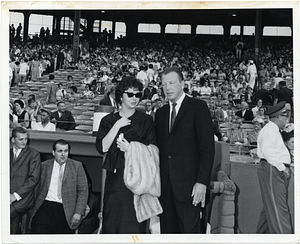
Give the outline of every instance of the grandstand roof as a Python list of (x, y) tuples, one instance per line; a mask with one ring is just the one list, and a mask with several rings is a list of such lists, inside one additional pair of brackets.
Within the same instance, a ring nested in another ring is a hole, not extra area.
[[(92, 10), (81, 10), (81, 18), (91, 19), (112, 20), (123, 22), (131, 21), (141, 23), (157, 23), (180, 24), (213, 25), (225, 25), (223, 24), (235, 25), (254, 26), (256, 18), (256, 9), (198, 9), (178, 10), (168, 9), (152, 10), (148, 9), (136, 10), (119, 10), (96, 9)], [(293, 20), (292, 14), (293, 12), (292, 8), (280, 9), (262, 9), (262, 26), (292, 26)], [(74, 10), (39, 10), (35, 9), (29, 10), (19, 10), (10, 10), (16, 12), (24, 12), (37, 14), (58, 15), (73, 18), (74, 14)]]

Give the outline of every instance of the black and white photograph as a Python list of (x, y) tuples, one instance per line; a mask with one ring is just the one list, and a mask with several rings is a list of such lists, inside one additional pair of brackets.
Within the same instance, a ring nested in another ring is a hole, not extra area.
[(1, 229), (2, 243), (78, 243), (161, 242), (196, 243), (223, 242), (300, 243), (299, 181), (299, 40), (299, 2), (262, 1), (146, 2), (57, 1), (53, 2), (1, 1), (1, 10)]

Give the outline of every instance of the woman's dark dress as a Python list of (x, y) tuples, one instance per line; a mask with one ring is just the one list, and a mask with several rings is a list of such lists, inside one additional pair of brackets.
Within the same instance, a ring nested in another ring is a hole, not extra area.
[[(15, 113), (13, 114), (17, 115), (18, 119), (18, 123), (24, 123), (25, 121), (24, 122), (25, 116), (25, 114), (28, 112), (25, 110), (24, 109), (22, 113), (18, 115), (19, 114)], [(28, 127), (26, 128), (31, 128), (31, 122)]]
[[(103, 234), (142, 234), (146, 233), (146, 221), (139, 223), (137, 221), (133, 201), (133, 193), (125, 186), (123, 178), (124, 166), (124, 152), (121, 152), (117, 147), (116, 141), (120, 133), (124, 133), (124, 138), (128, 141), (138, 141), (147, 145), (150, 144), (156, 144), (155, 130), (152, 117), (137, 110), (129, 119), (131, 120), (131, 125), (121, 128), (107, 153), (104, 163), (103, 168), (107, 170), (107, 173), (104, 192), (103, 225)], [(102, 140), (108, 133), (117, 120), (121, 119), (119, 113), (111, 113), (102, 119), (99, 127), (96, 142), (96, 146), (99, 153), (103, 154), (102, 147)]]

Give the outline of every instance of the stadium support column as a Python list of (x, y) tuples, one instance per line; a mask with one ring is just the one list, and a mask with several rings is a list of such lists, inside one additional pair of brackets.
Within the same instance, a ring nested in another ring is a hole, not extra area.
[(224, 31), (224, 41), (227, 43), (229, 43), (230, 39), (230, 31), (231, 25), (229, 24), (225, 24), (223, 25)]
[(29, 21), (30, 13), (24, 12), (24, 25), (23, 38), (23, 42), (26, 43), (27, 41), (28, 33), (29, 25)]
[[(256, 10), (256, 16), (255, 33), (255, 59), (256, 67), (258, 68), (260, 65), (260, 56), (261, 48), (262, 30), (262, 10)], [(258, 87), (259, 89), (261, 88), (261, 84), (258, 84), (258, 79), (255, 85), (254, 90)]]
[(74, 26), (73, 43), (73, 55), (75, 62), (77, 62), (79, 54), (79, 43), (80, 25), (80, 20), (81, 10), (75, 10), (74, 22)]
[(166, 23), (160, 23), (161, 27), (161, 38), (164, 39), (165, 37), (165, 35)]
[(192, 39), (195, 39), (197, 36), (196, 32), (197, 28), (197, 24), (194, 24), (194, 22), (191, 26), (191, 31)]
[(256, 10), (256, 17), (255, 34), (255, 61), (258, 68), (259, 66), (259, 62), (261, 47), (262, 29), (262, 10)]
[(94, 20), (96, 19), (92, 18), (88, 18), (87, 21), (87, 28), (84, 33), (84, 38), (88, 40), (90, 40), (93, 34), (93, 28)]
[(136, 37), (138, 32), (138, 22), (133, 20), (131, 20), (126, 22), (126, 36), (128, 39), (132, 39)]
[(112, 33), (113, 37), (112, 40), (115, 40), (115, 34), (116, 24), (116, 20), (113, 20), (112, 27)]

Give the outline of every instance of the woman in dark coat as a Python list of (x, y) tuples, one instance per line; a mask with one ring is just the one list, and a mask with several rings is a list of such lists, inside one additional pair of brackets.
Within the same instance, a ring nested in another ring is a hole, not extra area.
[(103, 234), (146, 234), (146, 221), (139, 223), (137, 220), (133, 202), (133, 193), (125, 186), (123, 178), (125, 161), (123, 152), (127, 151), (130, 141), (137, 141), (147, 145), (156, 143), (155, 131), (152, 117), (146, 114), (136, 110), (142, 96), (143, 84), (134, 77), (125, 77), (118, 85), (116, 89), (116, 100), (120, 107), (119, 112), (113, 112), (102, 119), (99, 128), (96, 141), (96, 148), (100, 154), (107, 153), (103, 166), (107, 173), (104, 192), (103, 225)]

